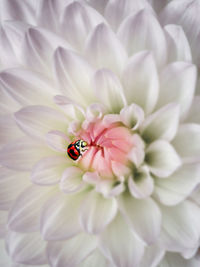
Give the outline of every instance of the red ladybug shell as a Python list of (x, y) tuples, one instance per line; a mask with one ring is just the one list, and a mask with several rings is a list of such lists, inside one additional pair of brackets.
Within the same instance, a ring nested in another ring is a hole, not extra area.
[(80, 155), (80, 151), (76, 146), (76, 142), (78, 141), (75, 141), (73, 142), (68, 146), (67, 151), (68, 154), (71, 159), (76, 160), (78, 159), (81, 154)]

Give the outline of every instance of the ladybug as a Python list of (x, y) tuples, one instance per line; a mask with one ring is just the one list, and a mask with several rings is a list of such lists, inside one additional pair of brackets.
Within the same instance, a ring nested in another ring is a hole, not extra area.
[(86, 141), (79, 139), (80, 140), (76, 140), (69, 144), (69, 147), (68, 145), (67, 151), (68, 155), (71, 159), (76, 160), (81, 156), (82, 156), (82, 153), (88, 150), (86, 147), (88, 145)]

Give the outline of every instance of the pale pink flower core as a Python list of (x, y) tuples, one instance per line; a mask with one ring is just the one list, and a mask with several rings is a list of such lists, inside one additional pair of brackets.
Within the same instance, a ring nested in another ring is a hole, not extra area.
[(88, 150), (80, 157), (79, 162), (80, 166), (84, 169), (88, 171), (96, 171), (103, 177), (107, 178), (111, 178), (115, 172), (114, 168), (118, 165), (123, 166), (128, 163), (128, 157), (129, 153), (133, 146), (132, 136), (129, 130), (125, 127), (121, 125), (116, 123), (109, 126), (105, 125), (100, 119), (95, 122), (89, 123), (89, 124), (86, 130), (82, 130), (78, 137), (84, 140), (88, 143)]

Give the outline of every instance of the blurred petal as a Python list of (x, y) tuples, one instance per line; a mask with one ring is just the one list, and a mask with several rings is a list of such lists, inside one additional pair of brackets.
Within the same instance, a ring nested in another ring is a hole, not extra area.
[(80, 264), (77, 266), (80, 267), (108, 267), (110, 266), (106, 258), (101, 254), (99, 250), (96, 250), (91, 254)]
[(34, 264), (39, 265), (44, 264), (47, 262), (46, 251), (45, 253), (46, 242), (43, 241), (39, 233), (33, 233), (25, 234), (13, 232), (9, 232), (6, 238), (6, 244), (8, 252), (10, 256), (14, 261), (18, 263), (29, 264), (33, 265)]
[(67, 146), (70, 142), (70, 139), (63, 133), (59, 131), (53, 130), (54, 131), (49, 131), (46, 135), (46, 142), (49, 147), (58, 152), (66, 152)]
[(174, 267), (172, 266), (181, 267), (199, 267), (199, 261), (193, 258), (194, 259), (187, 260), (182, 257), (181, 256), (181, 255), (177, 253), (173, 253), (167, 252), (163, 260), (162, 261), (159, 265), (159, 267)]
[(176, 136), (172, 143), (177, 151), (183, 159), (183, 160), (191, 162), (194, 161), (198, 161), (199, 163), (200, 157), (200, 125), (198, 124), (184, 124), (179, 127), (179, 128)]
[(188, 113), (188, 115), (186, 119), (186, 122), (195, 123), (196, 123), (200, 124), (200, 114), (199, 110), (200, 104), (200, 96), (197, 96), (193, 98), (193, 101), (191, 105), (190, 109)]
[(97, 240), (95, 236), (89, 235), (84, 234), (86, 233), (82, 233), (74, 237), (62, 242), (49, 242), (47, 248), (47, 254), (50, 265), (56, 267), (74, 267), (78, 265), (80, 263), (93, 252), (96, 248), (97, 244)]
[(142, 258), (141, 265), (139, 266), (144, 267), (154, 267), (158, 266), (158, 264), (162, 259), (165, 253), (163, 248), (159, 245), (161, 244), (153, 244), (147, 247), (146, 246), (145, 252)]
[(122, 80), (124, 85), (124, 91), (128, 104), (136, 103), (144, 109), (145, 113), (150, 113), (154, 108), (156, 104), (158, 96), (158, 78), (155, 63), (151, 54), (147, 51), (138, 53), (129, 59), (129, 61), (125, 68), (122, 76)]

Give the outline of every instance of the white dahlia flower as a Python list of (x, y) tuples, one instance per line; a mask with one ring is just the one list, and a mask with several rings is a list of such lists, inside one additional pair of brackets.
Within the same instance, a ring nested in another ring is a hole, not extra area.
[(200, 256), (198, 251), (200, 244), (200, 158), (200, 80), (198, 74), (200, 66), (200, 0), (36, 0), (0, 0), (0, 16), (1, 20), (0, 37), (0, 165), (0, 267), (7, 267), (148, 267), (200, 267)]

